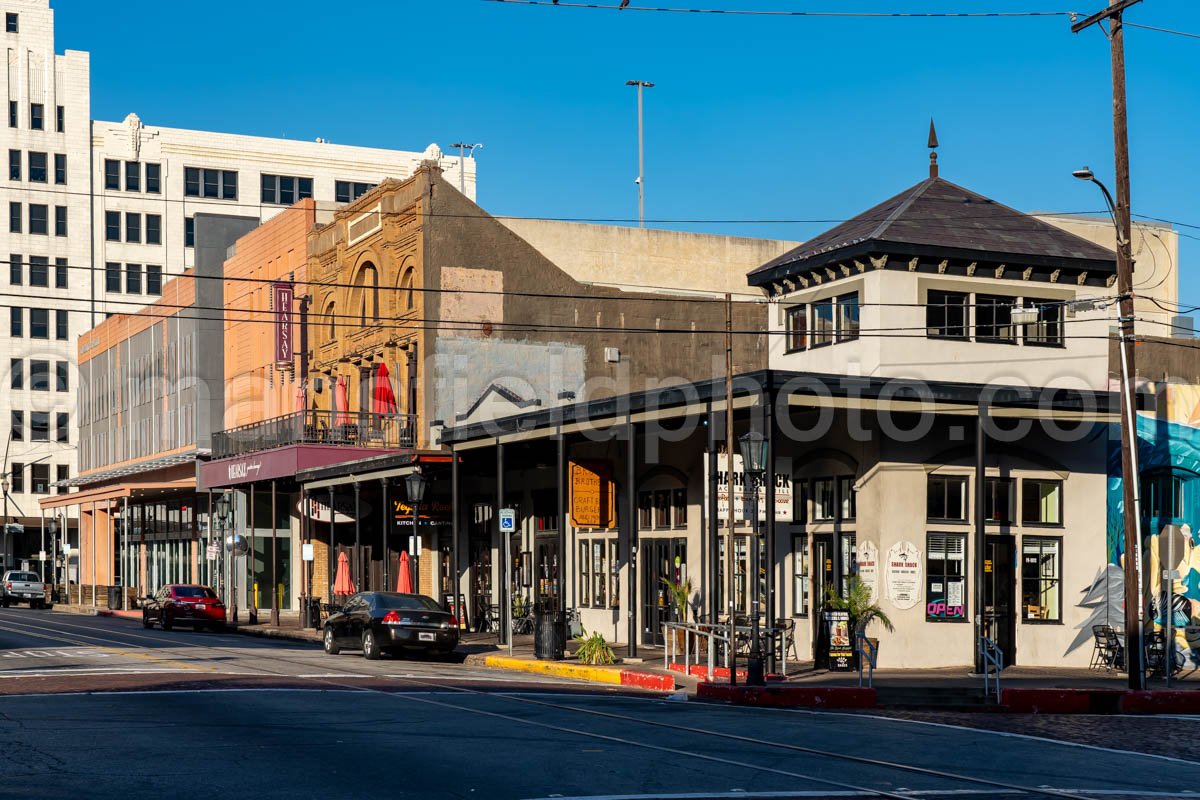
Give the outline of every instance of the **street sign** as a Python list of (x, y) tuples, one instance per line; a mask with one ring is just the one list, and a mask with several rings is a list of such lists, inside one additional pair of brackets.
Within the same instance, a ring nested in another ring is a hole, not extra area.
[(206, 559), (209, 561), (216, 561), (219, 556), (219, 547), (215, 544), (208, 544), (206, 547)]
[(302, 560), (310, 562), (314, 560), (314, 549), (312, 543), (302, 543)]
[(499, 512), (500, 531), (503, 533), (514, 533), (516, 530), (516, 513), (514, 509), (508, 508), (502, 508)]
[(420, 556), (420, 537), (415, 535), (410, 535), (409, 540), (409, 552), (410, 556)]
[(41, 549), (38, 554), (38, 560), (42, 562), (48, 560), (47, 552)]

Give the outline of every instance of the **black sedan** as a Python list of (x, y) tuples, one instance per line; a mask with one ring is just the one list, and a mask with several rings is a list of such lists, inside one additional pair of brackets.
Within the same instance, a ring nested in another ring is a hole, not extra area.
[(343, 648), (360, 648), (367, 659), (379, 659), (384, 653), (399, 654), (405, 650), (423, 650), (440, 655), (450, 654), (459, 642), (458, 620), (438, 605), (432, 598), (423, 595), (386, 592), (362, 592), (352, 596), (340, 612), (329, 617), (324, 626), (324, 651), (335, 656)]

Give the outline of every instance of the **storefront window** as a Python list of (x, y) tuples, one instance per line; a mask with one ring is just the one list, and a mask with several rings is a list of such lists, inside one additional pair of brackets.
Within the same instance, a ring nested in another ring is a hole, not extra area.
[(620, 595), (619, 572), (620, 568), (619, 555), (619, 546), (618, 542), (615, 538), (609, 540), (609, 562), (611, 608), (620, 610)]
[(966, 621), (965, 534), (929, 533), (927, 541), (926, 589), (927, 621)]
[(1027, 479), (1022, 482), (1022, 520), (1025, 524), (1046, 525), (1062, 525), (1062, 480), (1041, 480)]
[(840, 563), (842, 572), (839, 578), (840, 590), (843, 596), (847, 596), (849, 591), (849, 577), (858, 574), (857, 558), (856, 535), (852, 533), (843, 533), (840, 537)]
[(1010, 524), (1013, 519), (1013, 492), (1014, 483), (1012, 479), (988, 478), (985, 485), (985, 519), (989, 522), (1001, 524)]
[(671, 526), (671, 515), (670, 490), (658, 490), (654, 492), (654, 524), (656, 528), (667, 528)]
[(673, 523), (675, 528), (687, 526), (687, 515), (688, 513), (686, 489), (679, 488), (672, 490)]
[(793, 568), (794, 578), (793, 601), (793, 616), (807, 616), (809, 612), (810, 596), (810, 569), (811, 565), (806, 536), (794, 536), (793, 541)]
[(854, 520), (856, 517), (856, 493), (853, 486), (854, 482), (853, 477), (846, 476), (838, 478), (838, 495), (840, 519), (845, 520)]
[(645, 491), (639, 493), (638, 502), (638, 528), (644, 530), (648, 530), (652, 528), (653, 522), (653, 497), (652, 492)]
[(831, 477), (813, 480), (814, 520), (819, 521), (833, 521), (836, 517), (835, 482)]
[(593, 602), (593, 606), (603, 608), (606, 603), (606, 583), (605, 540), (593, 540), (592, 545)]
[(932, 520), (966, 521), (966, 503), (967, 481), (966, 477), (946, 476), (930, 476), (928, 480), (928, 518)]
[(1061, 622), (1061, 552), (1062, 540), (1058, 538), (1025, 536), (1022, 542), (1022, 561), (1021, 578), (1023, 619), (1027, 622)]
[(591, 581), (590, 542), (583, 541), (579, 543), (579, 594), (578, 603), (580, 607), (590, 607), (590, 593)]

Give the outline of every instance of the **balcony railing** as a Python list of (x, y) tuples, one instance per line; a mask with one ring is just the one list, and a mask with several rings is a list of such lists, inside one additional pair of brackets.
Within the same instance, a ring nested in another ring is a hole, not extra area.
[(416, 416), (406, 414), (375, 414), (363, 412), (334, 412), (310, 409), (215, 433), (213, 437), (213, 458), (223, 458), (297, 444), (314, 444), (364, 448), (400, 449), (414, 447), (416, 443)]

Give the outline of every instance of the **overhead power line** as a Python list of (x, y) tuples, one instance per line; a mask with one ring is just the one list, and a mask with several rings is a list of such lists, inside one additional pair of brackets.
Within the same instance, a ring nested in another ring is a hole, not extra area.
[[(283, 278), (260, 278), (244, 276), (202, 275), (187, 272), (162, 276), (164, 281), (184, 279), (214, 281), (265, 286), (277, 283), (288, 283), (294, 286), (306, 286), (317, 289), (341, 288), (437, 295), (475, 295), (558, 300), (578, 300), (631, 303), (636, 302), (662, 302), (696, 304), (726, 304), (724, 299), (710, 296), (721, 293), (716, 290), (706, 291), (704, 295), (690, 295), (681, 293), (696, 290), (685, 287), (653, 286), (634, 286), (630, 289), (610, 284), (590, 284), (597, 288), (627, 292), (623, 295), (607, 295), (462, 288), (426, 287), (383, 284), (361, 284), (348, 282), (299, 280)], [(64, 267), (69, 270), (109, 274), (108, 266), (72, 264), (45, 264), (48, 271)], [(1013, 295), (1041, 305), (1064, 304), (1070, 301), (1036, 297), (1037, 292), (1019, 291)], [(144, 301), (130, 301), (119, 298), (97, 298), (98, 304), (134, 303), (140, 307), (161, 303), (152, 294)], [(882, 302), (859, 302), (860, 306), (925, 308), (926, 303)], [(739, 305), (748, 304), (765, 305), (771, 302), (764, 298), (734, 300)], [(0, 259), (0, 266), (18, 264), (28, 266), (30, 262)], [(37, 298), (55, 301), (63, 300), (62, 295)], [(748, 285), (742, 291), (746, 294), (754, 294), (755, 288)], [(993, 304), (977, 304), (965, 303), (964, 307)], [(30, 284), (30, 288), (53, 288), (49, 286), (40, 287)], [(677, 292), (673, 295), (658, 294), (661, 292)], [(117, 266), (123, 266), (124, 262), (110, 262)], [(117, 270), (123, 278), (125, 270)]]
[(1123, 25), (1127, 27), (1132, 27), (1179, 36), (1191, 38), (1200, 39), (1200, 34), (1181, 31), (1131, 22), (1127, 21), (1123, 21)]
[(859, 18), (993, 18), (1016, 17), (1069, 17), (1073, 12), (1065, 11), (968, 12), (875, 12), (760, 10), (639, 6), (613, 3), (609, 4), (597, 3), (563, 2), (559, 0), (484, 0), (490, 2), (512, 5), (537, 6), (631, 12), (706, 14), (729, 16), (792, 17)]

